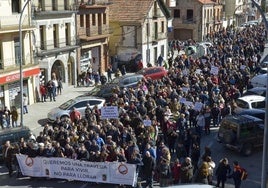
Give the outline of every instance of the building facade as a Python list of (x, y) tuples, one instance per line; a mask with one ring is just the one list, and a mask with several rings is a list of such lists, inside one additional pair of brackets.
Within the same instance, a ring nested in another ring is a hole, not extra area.
[[(0, 8), (0, 108), (6, 106), (10, 109), (11, 105), (12, 106), (20, 107), (21, 101), (21, 92), (27, 95), (29, 103), (30, 104), (34, 103), (36, 99), (36, 90), (40, 72), (39, 67), (34, 60), (33, 55), (34, 49), (32, 45), (33, 37), (32, 39), (32, 34), (34, 30), (31, 19), (31, 5), (23, 0), (2, 0)], [(23, 91), (20, 90), (21, 82), (23, 83)], [(20, 32), (22, 36), (21, 40), (22, 42), (20, 46)], [(20, 21), (21, 17), (21, 25), (19, 25)], [(19, 26), (21, 26), (21, 30), (19, 30)]]
[(143, 65), (145, 66), (149, 63), (155, 66), (158, 56), (161, 54), (164, 59), (167, 59), (168, 45), (167, 31), (168, 26), (167, 24), (170, 17), (169, 12), (163, 1), (157, 0), (136, 0), (130, 1), (114, 0), (110, 0), (110, 27), (113, 32), (110, 37), (109, 48), (111, 56), (115, 56), (124, 61), (128, 61), (136, 55), (141, 54), (142, 58)]
[(79, 9), (77, 17), (77, 30), (79, 42), (78, 59), (78, 75), (86, 71), (90, 65), (92, 70), (97, 72), (104, 73), (107, 69), (109, 61), (108, 45), (109, 37), (109, 11), (108, 0), (97, 0), (93, 1), (80, 2), (78, 5)]
[(75, 0), (32, 0), (33, 22), (34, 26), (35, 24), (36, 29), (33, 34), (34, 42), (35, 60), (39, 65), (41, 71), (41, 75), (40, 75), (45, 83), (50, 80), (51, 80), (55, 75), (57, 79), (61, 79), (64, 84), (72, 85), (76, 85), (77, 75), (77, 47), (76, 28), (76, 15), (77, 9)]
[(182, 1), (177, 0), (175, 6), (170, 7), (172, 18), (173, 16), (173, 30), (169, 34), (169, 40), (185, 40), (192, 39), (196, 41), (200, 41), (204, 40), (207, 35), (214, 32), (218, 31), (222, 26), (222, 3), (218, 0), (180, 0)]

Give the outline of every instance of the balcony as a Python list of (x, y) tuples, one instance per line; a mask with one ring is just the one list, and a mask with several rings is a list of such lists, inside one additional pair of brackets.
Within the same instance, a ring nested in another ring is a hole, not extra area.
[(77, 12), (78, 10), (78, 9), (77, 5), (73, 4), (64, 4), (60, 5), (45, 5), (47, 6), (41, 5), (37, 5), (39, 6), (32, 5), (33, 15), (36, 18), (43, 17), (51, 15), (59, 15), (72, 14)]
[(71, 38), (73, 39), (68, 39), (62, 38), (53, 40), (37, 41), (36, 48), (38, 49), (36, 54), (38, 57), (42, 57), (48, 55), (53, 55), (57, 54), (61, 52), (71, 51), (77, 48), (78, 48), (77, 43), (77, 41), (75, 37)]
[[(4, 16), (0, 16), (0, 33), (18, 32), (19, 26), (19, 19), (20, 15), (18, 14), (14, 14), (16, 15)], [(33, 30), (35, 28), (34, 26), (30, 24), (30, 19), (28, 15), (27, 14), (22, 16), (22, 29), (23, 31), (28, 30)]]
[(196, 24), (197, 22), (197, 20), (193, 18), (185, 18), (187, 19), (182, 19), (182, 24)]
[(84, 7), (92, 5), (108, 5), (109, 4), (109, 0), (89, 0), (86, 2), (85, 2), (82, 0), (83, 1), (79, 1), (78, 3), (80, 7)]

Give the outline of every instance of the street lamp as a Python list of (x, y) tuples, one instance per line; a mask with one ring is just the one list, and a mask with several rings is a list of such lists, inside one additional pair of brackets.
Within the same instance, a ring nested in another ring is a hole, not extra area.
[(20, 124), (22, 128), (23, 126), (23, 76), (22, 67), (23, 63), (22, 46), (22, 26), (21, 22), (22, 20), (22, 16), (24, 12), (25, 9), (31, 0), (27, 0), (22, 9), (20, 14), (19, 23), (19, 41), (20, 57), (20, 96), (21, 104), (20, 102), (21, 114), (21, 120)]

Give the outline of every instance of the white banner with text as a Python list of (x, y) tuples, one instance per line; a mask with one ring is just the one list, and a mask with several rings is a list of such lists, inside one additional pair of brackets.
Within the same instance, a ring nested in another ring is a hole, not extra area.
[(50, 158), (40, 157), (31, 158), (26, 155), (17, 155), (17, 159), (23, 175), (27, 176), (36, 177), (44, 177), (75, 180), (90, 182), (95, 182), (116, 184), (135, 185), (137, 179), (136, 174), (136, 165), (124, 163), (114, 162), (93, 162), (83, 161), (65, 158), (58, 158), (54, 157)]

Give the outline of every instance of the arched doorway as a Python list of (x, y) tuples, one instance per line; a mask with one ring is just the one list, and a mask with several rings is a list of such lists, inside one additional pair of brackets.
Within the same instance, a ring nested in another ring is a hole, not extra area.
[(65, 77), (64, 66), (62, 62), (63, 61), (57, 60), (56, 60), (53, 65), (51, 71), (51, 77), (54, 73), (55, 74), (57, 79), (61, 78), (61, 79), (64, 83), (65, 79)]

